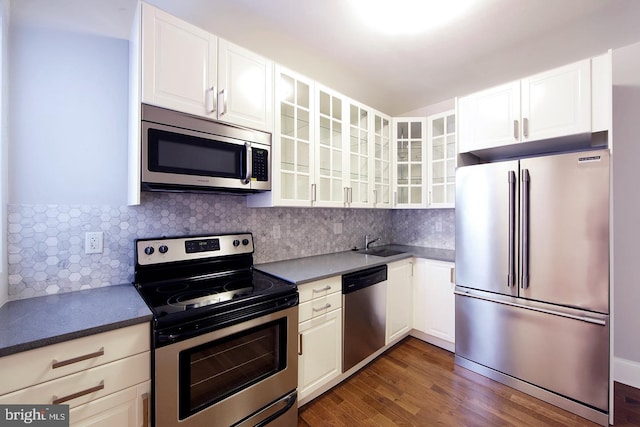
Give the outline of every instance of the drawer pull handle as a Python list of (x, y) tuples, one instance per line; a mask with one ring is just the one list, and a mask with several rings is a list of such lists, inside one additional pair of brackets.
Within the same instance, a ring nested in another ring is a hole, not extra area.
[(331, 304), (328, 303), (324, 306), (319, 308), (314, 308), (312, 309), (315, 313), (316, 312), (322, 311), (331, 307)]
[(142, 396), (143, 414), (143, 427), (148, 427), (149, 425), (149, 394), (145, 392)]
[(303, 336), (300, 332), (299, 335), (299, 348), (298, 355), (302, 355), (303, 353)]
[(53, 360), (52, 363), (52, 369), (60, 368), (61, 367), (87, 360), (98, 357), (104, 355), (104, 346), (96, 352), (73, 358), (58, 362), (59, 361)]
[(102, 380), (99, 385), (90, 388), (82, 391), (58, 398), (55, 394), (52, 399), (52, 404), (60, 404), (82, 396), (90, 394), (104, 389), (105, 388), (104, 384), (104, 380)]
[(317, 293), (326, 291), (331, 290), (331, 286), (328, 285), (322, 288), (316, 289), (314, 287), (313, 292)]

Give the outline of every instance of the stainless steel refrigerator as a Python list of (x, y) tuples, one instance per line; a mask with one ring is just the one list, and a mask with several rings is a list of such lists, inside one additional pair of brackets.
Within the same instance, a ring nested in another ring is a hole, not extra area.
[(456, 363), (533, 395), (597, 422), (606, 424), (608, 408), (609, 360), (609, 150), (596, 150), (459, 167), (456, 176)]

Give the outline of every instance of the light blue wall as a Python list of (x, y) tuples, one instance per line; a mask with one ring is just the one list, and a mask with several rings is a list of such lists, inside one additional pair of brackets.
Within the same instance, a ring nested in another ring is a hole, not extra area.
[(128, 41), (17, 25), (12, 27), (10, 34), (10, 86), (9, 203), (18, 204), (78, 203), (113, 204), (126, 204), (128, 88)]

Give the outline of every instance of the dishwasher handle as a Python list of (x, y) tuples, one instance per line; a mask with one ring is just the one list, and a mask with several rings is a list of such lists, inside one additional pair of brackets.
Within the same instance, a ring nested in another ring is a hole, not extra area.
[(384, 265), (370, 268), (347, 274), (342, 276), (342, 293), (347, 294), (387, 280), (387, 264)]

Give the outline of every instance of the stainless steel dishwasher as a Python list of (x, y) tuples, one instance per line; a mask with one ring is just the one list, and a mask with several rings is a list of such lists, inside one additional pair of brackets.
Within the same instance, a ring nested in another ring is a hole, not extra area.
[(347, 274), (342, 276), (343, 310), (343, 372), (345, 372), (385, 345), (387, 284), (387, 266), (383, 265)]

